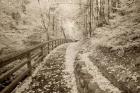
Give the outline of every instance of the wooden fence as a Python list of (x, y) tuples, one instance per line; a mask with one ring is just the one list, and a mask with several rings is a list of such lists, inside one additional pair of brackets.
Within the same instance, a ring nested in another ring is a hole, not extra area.
[(27, 69), (26, 69), (19, 75), (7, 86), (3, 89), (0, 93), (9, 93), (16, 87), (19, 82), (23, 80), (26, 76), (31, 75), (32, 75), (32, 69), (33, 65), (32, 63), (33, 61), (31, 60), (35, 60), (34, 62), (36, 63), (41, 62), (46, 55), (50, 53), (49, 52), (58, 46), (64, 43), (72, 42), (72, 40), (58, 39), (59, 40), (54, 40), (46, 42), (42, 44), (40, 44), (35, 47), (27, 49), (23, 51), (22, 51), (12, 54), (0, 58), (0, 68), (3, 67), (4, 67), (18, 60), (20, 60), (19, 64), (15, 66), (11, 69), (8, 71), (7, 71), (1, 75), (0, 76), (0, 82), (4, 82), (8, 78), (14, 73), (19, 70), (24, 66), (27, 65)]

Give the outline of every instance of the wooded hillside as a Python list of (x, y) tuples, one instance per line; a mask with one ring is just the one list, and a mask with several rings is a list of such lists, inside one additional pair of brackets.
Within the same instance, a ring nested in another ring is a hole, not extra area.
[[(50, 3), (42, 1), (36, 0), (37, 1), (31, 0), (1, 0), (0, 3), (0, 44), (0, 54), (3, 54), (16, 51), (35, 45), (39, 43), (47, 40), (50, 39), (60, 38), (64, 38), (64, 33), (61, 32), (62, 26), (60, 19), (55, 15), (51, 13), (56, 10), (55, 9), (54, 5), (50, 7)], [(52, 8), (54, 7), (54, 9)], [(58, 14), (59, 16), (59, 13)]]

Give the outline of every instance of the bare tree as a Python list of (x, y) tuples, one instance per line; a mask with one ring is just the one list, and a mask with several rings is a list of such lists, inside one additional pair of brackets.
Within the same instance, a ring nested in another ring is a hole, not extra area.
[[(42, 26), (44, 27), (44, 28), (47, 34), (47, 40), (49, 40), (50, 39), (48, 29), (50, 22), (50, 9), (49, 12), (49, 16), (48, 14), (49, 19), (48, 26), (46, 26), (46, 24), (42, 11), (40, 7), (41, 17)], [(42, 6), (40, 4), (40, 0), (38, 0), (39, 5)]]

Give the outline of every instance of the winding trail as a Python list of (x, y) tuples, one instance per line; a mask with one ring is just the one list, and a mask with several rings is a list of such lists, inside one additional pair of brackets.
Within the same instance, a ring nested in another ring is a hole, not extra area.
[[(88, 53), (80, 54), (79, 53), (80, 60), (81, 62), (85, 62), (85, 66), (80, 70), (83, 71), (81, 70), (85, 71), (90, 75), (92, 75), (90, 76), (92, 77), (89, 81), (90, 88), (91, 86), (94, 90), (94, 93), (121, 93), (121, 92), (117, 87), (113, 86), (109, 80), (105, 77), (103, 75), (100, 71), (98, 67), (93, 63), (95, 62), (91, 62), (88, 56), (90, 55), (90, 52), (86, 52)], [(87, 92), (86, 92), (84, 93), (89, 93)]]
[(47, 57), (43, 59), (45, 60), (39, 64), (33, 72), (32, 76), (27, 78), (20, 86), (16, 88), (14, 93), (71, 93), (69, 92), (71, 88), (67, 86), (66, 82), (64, 78), (65, 74), (66, 75), (68, 74), (64, 72), (65, 66), (64, 64), (65, 60), (65, 56), (66, 50), (68, 45), (67, 44), (63, 44), (65, 45), (62, 45), (53, 50), (50, 54), (46, 56)]
[(79, 50), (78, 45), (79, 47), (79, 43), (71, 43), (69, 44), (65, 44), (60, 46), (55, 49), (48, 55), (46, 57), (43, 62), (39, 64), (33, 72), (32, 76), (27, 78), (23, 83), (23, 84), (16, 88), (14, 93), (78, 93), (74, 72), (74, 66), (75, 58)]
[(85, 52), (85, 50), (83, 48), (84, 42), (82, 42), (78, 41), (80, 42), (65, 44), (60, 46), (55, 49), (47, 56), (46, 57), (42, 63), (40, 63), (33, 73), (32, 77), (30, 77), (24, 81), (22, 85), (16, 89), (17, 90), (13, 93), (121, 93), (121, 91), (116, 87), (112, 85), (108, 79), (104, 77), (96, 65), (95, 65), (93, 61), (92, 63), (88, 57), (90, 53), (91, 52)]
[(72, 89), (71, 88), (71, 93), (78, 93), (76, 82), (74, 71), (74, 64), (76, 56), (79, 51), (79, 47), (78, 49), (79, 43), (73, 43), (69, 45), (66, 51), (66, 57), (65, 55), (66, 59), (65, 66), (66, 66), (65, 70), (68, 74), (69, 73), (67, 77), (66, 76), (66, 80), (68, 84)]

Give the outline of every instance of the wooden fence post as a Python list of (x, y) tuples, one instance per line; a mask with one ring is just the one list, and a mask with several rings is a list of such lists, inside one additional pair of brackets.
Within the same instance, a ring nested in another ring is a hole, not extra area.
[(58, 45), (60, 45), (60, 38), (58, 41)]
[(42, 55), (41, 61), (43, 61), (44, 53), (44, 46), (42, 46), (41, 49), (41, 57)]
[(57, 46), (57, 40), (55, 40), (55, 49)]
[(60, 44), (59, 45), (61, 44), (61, 38), (60, 40)]
[(52, 50), (55, 48), (55, 41), (52, 42), (53, 47)]
[(51, 50), (53, 50), (53, 40), (51, 43)]
[(50, 46), (49, 41), (47, 45), (48, 48), (47, 53), (48, 51), (48, 55), (50, 51)]
[(28, 57), (27, 61), (28, 59), (27, 66), (29, 71), (29, 75), (32, 75), (32, 70), (31, 61), (32, 61), (31, 57), (31, 53), (28, 54)]

